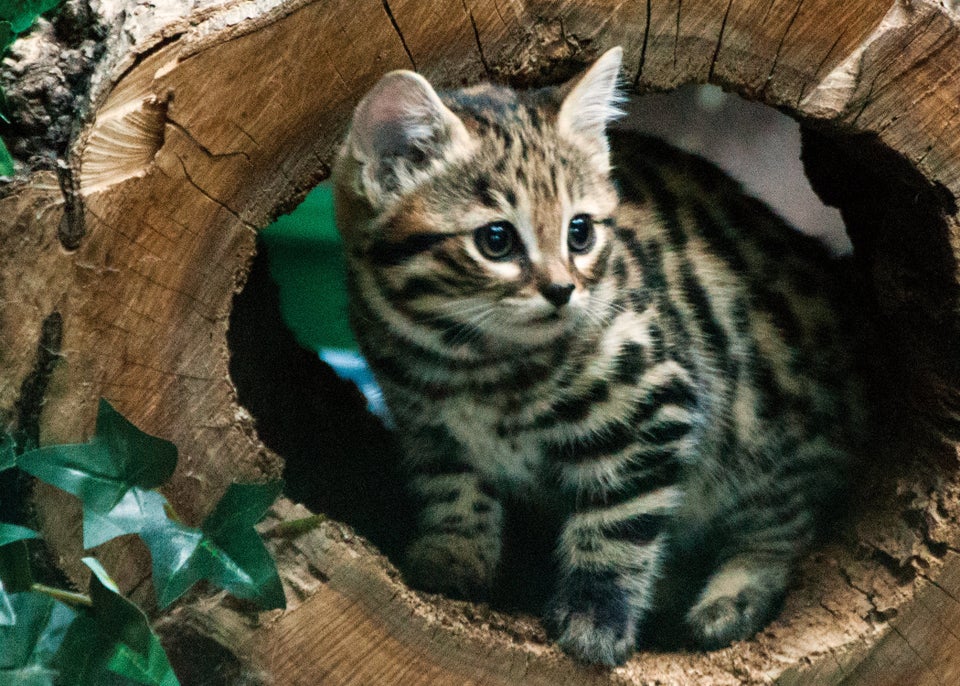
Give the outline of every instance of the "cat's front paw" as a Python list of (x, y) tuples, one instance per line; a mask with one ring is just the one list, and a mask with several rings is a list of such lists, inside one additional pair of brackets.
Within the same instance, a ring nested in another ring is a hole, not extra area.
[(613, 667), (624, 663), (636, 647), (637, 619), (628, 596), (618, 585), (613, 574), (578, 571), (569, 575), (560, 586), (557, 594), (548, 607), (545, 618), (548, 628), (555, 637), (558, 645), (566, 652), (580, 661)]
[(410, 585), (423, 590), (442, 593), (453, 597), (476, 600), (485, 598), (489, 593), (496, 565), (496, 555), (486, 549), (475, 539), (448, 534), (423, 536), (415, 541), (407, 548), (403, 568), (404, 574)]

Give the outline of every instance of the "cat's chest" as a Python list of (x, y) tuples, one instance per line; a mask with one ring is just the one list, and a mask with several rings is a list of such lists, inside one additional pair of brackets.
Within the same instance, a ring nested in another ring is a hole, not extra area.
[(510, 424), (511, 416), (523, 410), (519, 404), (502, 398), (498, 402), (470, 397), (448, 399), (438, 408), (444, 425), (465, 449), (467, 459), (480, 475), (499, 489), (510, 492), (526, 491), (540, 488), (543, 480), (544, 462), (541, 443), (535, 433), (505, 431), (504, 427)]

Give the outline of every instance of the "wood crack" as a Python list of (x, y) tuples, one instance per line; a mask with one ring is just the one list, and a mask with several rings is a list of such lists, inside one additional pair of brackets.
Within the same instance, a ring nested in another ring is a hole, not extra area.
[(637, 74), (634, 80), (634, 89), (638, 87), (644, 69), (650, 29), (651, 23), (651, 8), (652, 0), (646, 0), (646, 11), (645, 24), (643, 32), (643, 38), (641, 50), (640, 60), (638, 65)]
[(57, 177), (64, 200), (64, 214), (58, 227), (58, 239), (65, 250), (70, 251), (78, 249), (86, 232), (86, 227), (84, 219), (84, 206), (81, 195), (77, 191), (76, 178), (71, 168), (65, 164), (57, 163)]
[(500, 10), (498, 0), (493, 0), (493, 7), (499, 18), (501, 23), (505, 28), (509, 28), (505, 19)]
[(675, 32), (673, 50), (673, 65), (675, 69), (677, 65), (678, 43), (679, 43), (681, 19), (682, 5), (682, 0), (677, 0), (677, 7), (675, 19)]
[[(798, 103), (798, 107), (814, 113), (836, 117), (842, 112), (852, 114), (853, 109), (862, 104), (861, 112), (870, 101), (879, 78), (890, 66), (891, 59), (878, 68), (869, 87), (864, 86), (865, 59), (875, 50), (877, 44), (883, 45), (891, 34), (915, 23), (915, 12), (898, 0), (894, 0), (884, 16), (867, 37), (843, 58), (811, 88), (805, 85), (803, 94)], [(827, 55), (818, 65), (815, 73), (819, 75), (829, 56), (836, 49), (832, 46)], [(857, 113), (853, 121), (861, 115)]]
[(387, 0), (381, 0), (382, 5), (398, 37), (414, 71), (418, 70), (416, 63), (403, 35), (399, 25), (394, 16)]
[[(816, 69), (812, 72), (815, 76), (819, 77), (824, 67), (839, 44), (846, 35), (846, 31), (842, 31), (836, 38), (829, 49), (817, 65)], [(813, 90), (822, 82), (823, 78), (821, 76), (813, 87), (808, 89), (809, 81), (804, 84), (799, 93), (794, 107), (800, 109), (802, 103)]]
[(467, 7), (466, 0), (462, 0), (462, 4), (465, 12), (469, 19), (472, 29), (479, 57), (485, 72), (488, 78), (492, 78), (493, 76), (490, 66), (486, 59), (483, 49), (478, 28), (472, 11)]
[(765, 92), (769, 84), (772, 80), (780, 58), (786, 39), (790, 32), (801, 10), (804, 0), (798, 0), (794, 11), (784, 31), (779, 40), (771, 66), (767, 76), (760, 90), (761, 97)]
[(142, 52), (136, 55), (133, 62), (116, 77), (113, 80), (114, 83), (120, 83), (130, 74), (139, 67), (143, 62), (170, 45), (181, 42), (184, 35), (184, 31), (178, 31), (166, 37), (152, 45)]
[(223, 202), (216, 198), (196, 183), (188, 171), (182, 158), (178, 156), (176, 158), (180, 164), (183, 174), (187, 181), (205, 197), (213, 202), (226, 211), (245, 227), (251, 230), (255, 231), (256, 227), (252, 224), (241, 217), (238, 213)]
[(233, 157), (240, 156), (250, 163), (250, 158), (249, 154), (243, 151), (231, 151), (220, 153), (216, 153), (212, 151), (205, 145), (193, 136), (193, 134), (184, 126), (166, 114), (165, 122), (179, 132), (185, 137), (206, 156), (212, 159), (228, 158)]
[[(888, 87), (896, 83), (896, 75), (888, 79), (886, 83), (879, 86), (877, 81), (895, 66), (901, 66), (900, 76), (912, 70), (916, 70), (935, 57), (945, 48), (950, 45), (952, 41), (938, 41), (937, 46), (926, 50), (924, 56), (908, 65), (902, 65), (898, 59), (891, 59), (877, 73), (871, 84), (868, 96), (873, 98), (884, 92)], [(936, 13), (932, 13), (924, 27), (915, 33), (911, 40), (905, 47), (908, 47), (921, 38), (929, 31), (932, 24), (938, 19)], [(866, 108), (866, 104), (858, 114), (858, 118)], [(879, 129), (878, 133), (882, 132), (886, 125)], [(946, 34), (941, 34), (940, 38), (944, 38)]]
[(871, 608), (871, 612), (863, 619), (868, 619), (872, 616), (880, 616), (880, 611), (876, 604), (873, 594), (857, 585), (848, 571), (840, 565), (837, 569), (844, 582), (852, 589), (862, 595), (869, 604)]
[(910, 650), (917, 658), (922, 664), (926, 664), (922, 656), (910, 642), (908, 638), (895, 626), (891, 626), (891, 630), (895, 633)]
[(730, 12), (733, 4), (733, 0), (729, 0), (722, 19), (717, 41), (711, 60), (707, 78), (707, 82), (712, 83), (714, 79), (715, 69), (721, 48), (726, 27)]

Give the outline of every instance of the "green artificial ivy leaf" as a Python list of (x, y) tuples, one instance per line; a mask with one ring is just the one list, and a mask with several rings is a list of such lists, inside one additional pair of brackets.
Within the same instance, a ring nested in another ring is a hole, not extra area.
[[(0, 523), (0, 584), (7, 593), (17, 593), (29, 590), (33, 581), (29, 563), (29, 554), (24, 540), (39, 538), (37, 532), (25, 527), (6, 523)], [(16, 616), (12, 614), (7, 615), (4, 611), (0, 609), (0, 625), (6, 625), (13, 624)], [(7, 612), (12, 612), (7, 603)]]
[(109, 512), (120, 502), (132, 487), (151, 489), (165, 482), (173, 473), (177, 460), (177, 449), (171, 442), (143, 433), (101, 398), (94, 437), (88, 443), (46, 446), (23, 453), (17, 460), (17, 465), (37, 478), (79, 497), (87, 507), (100, 512)]
[(201, 526), (208, 538), (249, 574), (253, 581), (253, 586), (248, 588), (235, 588), (225, 585), (221, 586), (237, 597), (255, 600), (266, 609), (285, 608), (285, 597), (275, 564), (254, 527), (265, 515), (282, 490), (282, 481), (276, 481), (263, 484), (232, 484)]
[(151, 551), (153, 580), (161, 609), (165, 608), (181, 596), (195, 583), (211, 573), (208, 560), (201, 546), (203, 539), (203, 532), (166, 519), (142, 530), (139, 534)]
[(104, 512), (85, 507), (83, 513), (83, 544), (85, 549), (90, 549), (116, 537), (128, 534), (139, 534), (146, 528), (167, 517), (165, 509), (166, 499), (159, 492), (145, 490), (139, 487), (132, 487), (111, 510)]
[(0, 626), (0, 684), (24, 686), (51, 686), (56, 672), (52, 667), (54, 658), (63, 641), (64, 636), (77, 615), (70, 607), (42, 593), (16, 593), (8, 597), (19, 621), (13, 626)]
[(16, 541), (40, 538), (38, 532), (23, 526), (0, 522), (0, 547)]
[(163, 686), (177, 686), (179, 683), (170, 665), (167, 657), (159, 641), (155, 636), (148, 646), (148, 651), (146, 657), (122, 644), (118, 645), (107, 666), (111, 672), (124, 676), (138, 683)]
[(265, 609), (284, 608), (285, 600), (281, 583), (274, 563), (254, 527), (280, 493), (282, 482), (277, 481), (264, 484), (231, 484), (224, 496), (198, 530), (168, 520), (156, 521), (140, 533), (150, 549), (153, 560), (153, 578), (161, 607), (166, 607), (182, 595), (196, 582), (205, 579), (239, 598), (252, 600)]
[(59, 5), (64, 0), (0, 0), (0, 18), (9, 22), (14, 33), (21, 33), (32, 25), (41, 14)]
[(83, 611), (70, 628), (57, 655), (56, 664), (60, 669), (62, 681), (71, 686), (98, 686), (112, 680), (108, 674), (116, 674), (137, 683), (153, 686), (176, 686), (178, 682), (157, 638), (150, 628), (146, 617), (138, 607), (121, 596), (115, 584), (95, 558), (84, 558), (84, 562), (93, 572), (90, 588), (93, 607)]
[(2, 139), (0, 139), (0, 176), (13, 176), (15, 172), (13, 159)]
[(17, 620), (17, 615), (10, 599), (10, 594), (7, 593), (1, 581), (0, 584), (0, 628), (15, 625)]
[(4, 471), (15, 466), (16, 462), (15, 443), (12, 437), (8, 433), (3, 433), (0, 437), (0, 472)]

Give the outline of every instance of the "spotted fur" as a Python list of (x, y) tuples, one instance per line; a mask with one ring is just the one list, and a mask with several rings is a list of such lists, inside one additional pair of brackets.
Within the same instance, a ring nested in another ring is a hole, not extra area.
[[(634, 650), (643, 618), (674, 599), (656, 594), (666, 557), (692, 555), (711, 571), (684, 617), (693, 645), (711, 649), (751, 636), (772, 617), (796, 559), (812, 541), (822, 510), (842, 485), (860, 411), (851, 358), (834, 302), (835, 268), (821, 246), (797, 234), (710, 164), (630, 132), (612, 134), (612, 163), (605, 126), (616, 113), (620, 50), (614, 49), (571, 86), (526, 92), (488, 85), (437, 95), (426, 81), (411, 72), (389, 73), (360, 103), (334, 173), (338, 220), (348, 251), (352, 325), (387, 398), (404, 447), (411, 488), (422, 503), (417, 534), (407, 550), (404, 571), (414, 585), (476, 599), (489, 591), (501, 554), (505, 503), (517, 497), (557, 514), (560, 524), (556, 550), (559, 573), (545, 616), (563, 649), (586, 662), (618, 665)], [(476, 228), (509, 221), (521, 246), (509, 260), (491, 260), (479, 248)], [(596, 242), (582, 255), (569, 247), (571, 219), (591, 216)]]

